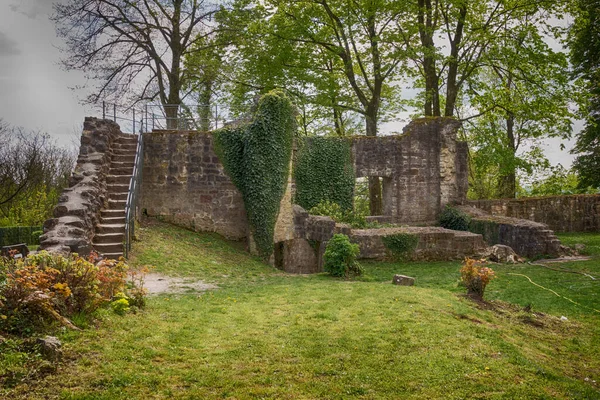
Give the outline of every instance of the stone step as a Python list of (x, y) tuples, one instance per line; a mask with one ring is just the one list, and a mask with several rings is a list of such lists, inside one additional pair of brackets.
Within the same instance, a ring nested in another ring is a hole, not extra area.
[(134, 172), (132, 167), (113, 167), (112, 164), (108, 174), (112, 175), (130, 175)]
[(109, 200), (119, 200), (126, 201), (128, 196), (128, 192), (122, 192), (116, 193), (118, 192), (112, 192), (114, 193), (109, 193), (108, 196)]
[(130, 149), (124, 148), (116, 148), (114, 149), (113, 150), (113, 155), (135, 155), (136, 153), (136, 149), (134, 148)]
[(107, 186), (107, 190), (109, 194), (114, 193), (119, 193), (128, 192), (129, 190), (129, 184), (108, 184)]
[(107, 210), (109, 209), (104, 209), (100, 211), (100, 214), (101, 218), (125, 218), (125, 211), (126, 210), (122, 209), (117, 210), (113, 209)]
[(126, 200), (115, 200), (109, 199), (108, 202), (108, 209), (113, 210), (125, 210), (126, 204)]
[(119, 136), (115, 141), (114, 143), (129, 143), (133, 142), (137, 143), (138, 139), (138, 135), (126, 134)]
[(122, 253), (123, 249), (123, 245), (122, 241), (117, 243), (94, 243), (93, 246), (96, 251), (101, 254), (103, 254)]
[(93, 242), (94, 246), (98, 245), (99, 244), (112, 244), (116, 243), (118, 244), (122, 244), (124, 237), (124, 232), (119, 232), (121, 233), (108, 233), (98, 234), (98, 233), (94, 235)]
[(126, 217), (124, 213), (123, 214), (123, 215), (119, 217), (101, 217), (100, 220), (100, 224), (103, 225), (122, 225), (124, 226), (126, 221)]
[(129, 144), (115, 144), (113, 147), (113, 153), (116, 151), (126, 151), (133, 152), (135, 153), (137, 149), (137, 143), (133, 143)]
[(124, 234), (125, 230), (124, 217), (123, 219), (123, 223), (101, 223), (97, 225), (95, 230), (96, 234), (100, 234), (119, 233)]
[(116, 162), (113, 160), (110, 165), (110, 168), (131, 168), (132, 171), (135, 165), (133, 161), (127, 162)]
[(105, 259), (113, 260), (117, 260), (124, 255), (123, 254), (122, 252), (116, 252), (114, 253), (104, 253), (102, 254)]
[(127, 154), (123, 155), (119, 154), (115, 154), (112, 158), (112, 162), (129, 162), (133, 163), (135, 160), (135, 154)]
[(132, 175), (107, 175), (106, 180), (107, 183), (111, 184), (115, 183), (116, 184), (129, 184), (129, 183), (131, 179)]

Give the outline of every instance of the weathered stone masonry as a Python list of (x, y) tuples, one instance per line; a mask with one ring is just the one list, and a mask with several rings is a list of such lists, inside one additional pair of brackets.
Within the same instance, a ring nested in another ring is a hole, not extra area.
[(600, 232), (600, 195), (568, 195), (564, 196), (552, 196), (536, 198), (528, 198), (468, 201), (469, 205), (483, 210), (495, 216), (500, 216), (532, 220), (546, 225), (555, 232)]
[[(378, 176), (383, 178), (383, 197), (385, 216), (390, 222), (428, 224), (435, 223), (445, 204), (463, 202), (466, 192), (467, 179), (466, 147), (456, 140), (456, 131), (459, 125), (455, 120), (444, 118), (424, 118), (412, 122), (404, 131), (404, 135), (372, 138), (368, 137), (355, 137), (351, 139), (355, 171), (358, 177)], [(217, 232), (229, 238), (240, 239), (247, 236), (246, 215), (241, 195), (225, 172), (214, 150), (213, 139), (210, 133), (163, 131), (144, 133), (144, 162), (141, 205), (148, 215), (160, 217), (169, 222), (196, 230)], [(290, 232), (290, 228), (278, 226), (277, 230)]]
[(447, 204), (462, 203), (465, 199), (468, 182), (467, 167), (467, 143), (457, 142), (456, 137), (460, 122), (449, 118), (423, 118), (412, 121), (400, 136), (366, 137), (354, 137), (352, 148), (356, 177), (378, 176), (382, 178), (382, 193), (385, 222), (408, 224), (435, 224), (443, 207)]
[(80, 151), (76, 166), (70, 180), (70, 185), (60, 196), (58, 205), (54, 208), (54, 217), (44, 223), (44, 233), (40, 238), (40, 249), (63, 253), (75, 252), (84, 255), (88, 254), (92, 249), (92, 242), (95, 227), (98, 222), (100, 211), (105, 204), (107, 193), (106, 176), (108, 175), (112, 158), (112, 149), (114, 141), (122, 134), (118, 125), (111, 121), (87, 117), (84, 122)]
[(150, 133), (144, 133), (144, 157), (141, 193), (141, 207), (150, 216), (159, 217), (171, 223), (198, 231), (215, 232), (232, 239), (239, 239), (247, 237), (247, 221), (242, 196), (225, 172), (221, 163), (215, 153), (212, 135), (208, 133), (165, 131), (155, 131)]

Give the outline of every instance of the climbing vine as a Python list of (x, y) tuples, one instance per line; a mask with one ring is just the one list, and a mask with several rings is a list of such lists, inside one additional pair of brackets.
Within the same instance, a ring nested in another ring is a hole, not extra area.
[(298, 149), (294, 165), (294, 177), (296, 185), (296, 194), (295, 203), (309, 210), (325, 200), (336, 203), (344, 210), (351, 210), (353, 206), (353, 197), (355, 181), (351, 151), (351, 140), (344, 138), (312, 137), (298, 140)]
[(224, 128), (215, 132), (215, 149), (226, 171), (242, 195), (252, 235), (259, 255), (267, 258), (272, 254), (274, 229), (281, 200), (285, 192), (296, 126), (294, 107), (288, 98), (282, 92), (272, 91), (261, 98), (252, 122), (236, 127)]
[(382, 238), (383, 243), (393, 258), (400, 259), (413, 252), (416, 248), (419, 240), (418, 236), (410, 234), (404, 233), (395, 234), (384, 236)]

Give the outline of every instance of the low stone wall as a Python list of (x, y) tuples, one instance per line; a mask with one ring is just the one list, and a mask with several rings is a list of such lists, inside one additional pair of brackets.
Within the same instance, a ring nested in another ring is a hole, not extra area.
[(467, 204), (482, 210), (495, 216), (500, 216), (531, 220), (537, 222), (545, 224), (555, 232), (600, 232), (600, 195), (569, 195), (565, 196), (555, 196), (532, 198), (468, 201)]
[(337, 224), (330, 217), (310, 215), (301, 206), (293, 205), (294, 238), (276, 243), (275, 248), (274, 265), (278, 268), (290, 273), (314, 273), (323, 271), (323, 257), (327, 243), (334, 234), (340, 233), (349, 236), (351, 242), (358, 244), (360, 249), (359, 259), (369, 259), (382, 260), (390, 258), (391, 254), (384, 244), (383, 237), (401, 233), (417, 236), (418, 240), (414, 249), (406, 254), (404, 258), (412, 260), (443, 260), (462, 259), (468, 256), (473, 256), (484, 251), (486, 247), (482, 235), (469, 232), (454, 231), (438, 227), (404, 227), (373, 229), (353, 229), (345, 224)]
[(468, 206), (458, 206), (457, 208), (472, 217), (469, 230), (476, 233), (482, 234), (487, 243), (491, 245), (496, 244), (501, 244), (509, 246), (518, 254), (525, 257), (532, 257), (547, 256), (558, 257), (561, 253), (561, 246), (560, 242), (548, 225), (529, 220), (493, 215), (489, 214), (482, 210)]
[(92, 249), (91, 245), (95, 227), (98, 221), (100, 210), (103, 208), (107, 193), (106, 186), (106, 178), (108, 174), (112, 157), (111, 148), (116, 138), (122, 134), (119, 125), (111, 121), (87, 117), (84, 122), (80, 151), (76, 166), (70, 180), (70, 185), (60, 196), (58, 205), (54, 208), (54, 218), (47, 220), (44, 225), (44, 233), (40, 238), (40, 250), (64, 253), (74, 252), (83, 255), (89, 254)]
[(215, 232), (231, 239), (241, 239), (247, 237), (247, 224), (246, 213), (241, 194), (226, 173), (214, 150), (213, 136), (209, 133), (168, 131), (155, 131), (144, 134), (144, 161), (141, 191), (141, 208), (146, 210), (147, 215), (158, 217), (168, 222), (197, 231)]
[(437, 227), (400, 227), (390, 228), (351, 230), (349, 236), (351, 241), (358, 244), (360, 248), (359, 258), (382, 260), (393, 256), (385, 245), (383, 239), (384, 237), (399, 234), (415, 235), (419, 239), (414, 250), (406, 253), (403, 258), (410, 260), (434, 261), (453, 260), (461, 260), (466, 257), (473, 256), (484, 251), (487, 247), (481, 235), (468, 232), (455, 231)]

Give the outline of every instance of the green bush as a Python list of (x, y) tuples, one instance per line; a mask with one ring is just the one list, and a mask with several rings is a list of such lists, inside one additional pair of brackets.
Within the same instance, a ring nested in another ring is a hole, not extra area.
[(363, 270), (359, 263), (356, 260), (359, 253), (359, 245), (350, 243), (348, 236), (341, 234), (335, 234), (328, 243), (324, 255), (324, 270), (330, 274), (337, 277), (346, 277), (358, 275), (362, 275)]
[(29, 245), (39, 245), (39, 237), (43, 232), (41, 226), (10, 226), (8, 227), (0, 227), (0, 246), (7, 246), (21, 243), (25, 243)]
[(355, 228), (363, 228), (367, 227), (367, 223), (365, 217), (357, 214), (350, 210), (345, 210), (337, 203), (328, 200), (324, 200), (309, 210), (309, 214), (315, 215), (328, 216), (332, 218), (335, 222), (348, 224)]
[(471, 219), (468, 215), (461, 211), (453, 207), (447, 206), (446, 207), (441, 214), (439, 220), (439, 225), (444, 228), (453, 230), (464, 231), (468, 231)]
[(242, 195), (252, 235), (259, 255), (267, 258), (272, 254), (274, 229), (281, 199), (285, 192), (290, 166), (293, 140), (296, 130), (295, 110), (290, 100), (282, 92), (272, 91), (261, 98), (254, 119), (248, 124), (232, 128), (224, 128), (215, 132), (215, 149), (229, 176)]
[(415, 250), (419, 240), (418, 236), (410, 234), (404, 233), (395, 234), (382, 237), (382, 240), (385, 246), (388, 250), (393, 258), (399, 259), (403, 258), (407, 255)]

